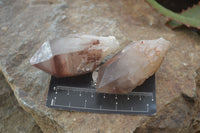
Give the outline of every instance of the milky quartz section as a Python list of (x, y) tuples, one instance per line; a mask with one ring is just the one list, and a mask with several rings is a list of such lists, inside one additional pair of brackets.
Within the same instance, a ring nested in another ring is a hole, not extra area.
[(110, 93), (129, 93), (135, 88), (143, 83), (146, 79), (154, 74), (161, 64), (167, 51), (169, 47), (169, 42), (162, 38), (158, 38), (160, 39), (150, 40), (143, 40), (136, 42), (132, 43), (127, 46), (115, 56), (108, 61), (108, 62), (101, 66), (98, 73), (97, 86), (97, 92)]
[(61, 77), (74, 76), (84, 74), (93, 71), (101, 62), (104, 58), (112, 54), (115, 54), (119, 47), (119, 44), (115, 37), (111, 36), (107, 37), (101, 37), (90, 35), (68, 35), (70, 36), (66, 37), (44, 42), (40, 49), (38, 50), (30, 60), (30, 63), (34, 66), (57, 77)]

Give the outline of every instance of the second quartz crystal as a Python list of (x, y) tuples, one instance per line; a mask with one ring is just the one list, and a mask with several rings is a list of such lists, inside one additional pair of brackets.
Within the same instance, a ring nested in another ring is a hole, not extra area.
[(97, 92), (108, 93), (128, 93), (132, 91), (135, 87), (140, 85), (149, 77), (154, 74), (161, 64), (166, 53), (169, 47), (169, 42), (162, 38), (154, 40), (144, 40), (129, 44), (129, 45), (124, 48), (124, 49), (102, 66), (100, 68), (98, 73), (97, 86)]

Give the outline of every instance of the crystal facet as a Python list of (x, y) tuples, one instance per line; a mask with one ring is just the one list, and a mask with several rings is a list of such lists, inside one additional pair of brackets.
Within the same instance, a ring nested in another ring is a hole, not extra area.
[(132, 43), (127, 46), (115, 56), (112, 58), (106, 63), (99, 68), (97, 83), (97, 92), (110, 93), (128, 93), (132, 91), (135, 87), (140, 85), (149, 77), (154, 74), (161, 64), (167, 51), (169, 47), (169, 42), (162, 38), (154, 40), (144, 40), (133, 43)]
[(92, 72), (101, 62), (104, 58), (112, 54), (115, 54), (119, 47), (119, 44), (117, 40), (113, 36), (105, 37), (101, 37), (90, 35), (70, 35), (67, 37), (44, 42), (40, 49), (36, 52), (34, 56), (31, 58), (30, 63), (36, 67), (45, 71), (57, 77), (73, 76), (83, 74), (90, 72)]

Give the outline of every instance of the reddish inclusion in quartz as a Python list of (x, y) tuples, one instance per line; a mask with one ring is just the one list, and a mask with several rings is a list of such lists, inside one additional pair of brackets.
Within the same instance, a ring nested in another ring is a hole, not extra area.
[[(55, 55), (52, 59), (49, 60), (52, 68), (51, 71), (50, 71), (44, 67), (43, 66), (43, 62), (38, 64), (33, 65), (57, 77), (74, 76), (84, 74), (94, 70), (100, 63), (100, 60), (102, 56), (102, 50), (100, 49), (91, 49), (87, 48), (83, 50), (66, 54)], [(99, 45), (96, 43), (91, 43), (91, 45)], [(94, 40), (94, 42), (99, 42), (99, 40)]]
[(101, 37), (89, 35), (71, 35), (71, 36), (63, 38), (55, 39), (54, 40), (45, 42), (41, 47), (30, 60), (31, 64), (36, 67), (57, 77), (75, 76), (91, 72), (96, 68), (98, 67), (98, 66), (104, 58), (110, 54), (114, 54), (118, 48), (119, 44), (115, 37), (109, 36), (111, 37)]

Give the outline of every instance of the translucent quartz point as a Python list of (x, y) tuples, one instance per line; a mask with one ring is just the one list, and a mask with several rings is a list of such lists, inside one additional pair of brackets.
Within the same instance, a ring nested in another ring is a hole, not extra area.
[(57, 77), (75, 76), (91, 72), (100, 64), (103, 59), (109, 55), (114, 54), (115, 54), (119, 47), (119, 43), (118, 42), (113, 36), (105, 37), (101, 37), (90, 35), (70, 35), (70, 36), (63, 38), (56, 39), (49, 41), (44, 42), (40, 49), (36, 52), (32, 58), (31, 57), (30, 63), (34, 66)]
[(169, 42), (162, 38), (154, 40), (144, 40), (132, 43), (127, 46), (115, 56), (112, 58), (106, 63), (99, 68), (98, 76), (97, 81), (97, 92), (110, 93), (128, 93), (132, 91), (132, 90), (143, 83), (146, 79), (154, 74), (161, 64), (167, 51), (169, 47)]

